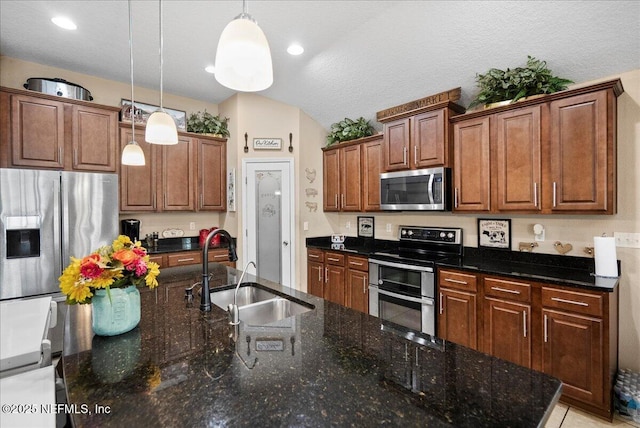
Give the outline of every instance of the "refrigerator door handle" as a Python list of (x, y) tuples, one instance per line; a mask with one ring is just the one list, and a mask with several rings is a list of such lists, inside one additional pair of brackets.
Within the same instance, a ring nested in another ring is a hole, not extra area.
[(61, 239), (62, 233), (67, 233), (65, 228), (63, 228), (62, 221), (62, 215), (61, 211), (63, 206), (61, 203), (61, 181), (59, 176), (57, 179), (53, 181), (53, 190), (52, 194), (53, 202), (53, 242), (54, 248), (59, 251), (54, 251), (54, 261), (55, 265), (54, 270), (56, 278), (62, 274), (63, 264), (70, 258), (66, 251), (62, 254), (62, 244)]

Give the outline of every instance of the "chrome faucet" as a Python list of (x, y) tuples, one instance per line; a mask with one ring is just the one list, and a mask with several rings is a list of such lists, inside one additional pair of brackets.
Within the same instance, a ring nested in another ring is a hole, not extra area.
[(251, 264), (255, 268), (257, 268), (256, 264), (252, 261), (249, 261), (246, 265), (236, 286), (235, 290), (233, 303), (228, 305), (228, 309), (230, 321), (230, 325), (239, 325), (239, 311), (237, 305), (237, 296), (238, 290), (249, 267)]
[(211, 300), (209, 282), (208, 252), (210, 243), (212, 238), (217, 235), (220, 234), (226, 239), (229, 244), (229, 261), (233, 262), (237, 261), (237, 257), (235, 244), (229, 233), (223, 229), (215, 229), (208, 234), (203, 247), (202, 260), (203, 265), (202, 268), (202, 284), (201, 297), (200, 310), (206, 312), (211, 311)]

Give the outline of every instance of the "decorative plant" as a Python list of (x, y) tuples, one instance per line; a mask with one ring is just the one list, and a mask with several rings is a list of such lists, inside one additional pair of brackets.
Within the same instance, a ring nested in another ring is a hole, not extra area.
[(71, 262), (59, 278), (60, 288), (67, 297), (67, 304), (85, 304), (90, 303), (95, 291), (99, 289), (106, 289), (108, 294), (110, 288), (124, 288), (132, 285), (153, 288), (158, 287), (157, 277), (160, 273), (158, 264), (150, 261), (145, 248), (141, 246), (141, 242), (132, 242), (128, 236), (121, 235), (109, 246), (103, 246), (89, 255), (81, 259), (71, 258)]
[(372, 135), (374, 130), (370, 123), (362, 117), (355, 120), (347, 118), (331, 125), (331, 130), (327, 137), (327, 146), (330, 146), (336, 143), (347, 141)]
[(220, 116), (215, 116), (210, 113), (208, 113), (205, 108), (205, 111), (190, 114), (187, 121), (187, 132), (204, 133), (220, 135), (225, 138), (230, 136), (228, 129), (228, 124), (229, 118), (220, 119)]
[(489, 70), (484, 74), (476, 74), (477, 85), (480, 89), (479, 93), (469, 106), (470, 109), (478, 105), (510, 100), (514, 102), (524, 97), (540, 94), (549, 94), (566, 89), (573, 81), (553, 75), (551, 70), (547, 68), (546, 63), (528, 55), (527, 67), (518, 67), (513, 69), (501, 70), (493, 68)]

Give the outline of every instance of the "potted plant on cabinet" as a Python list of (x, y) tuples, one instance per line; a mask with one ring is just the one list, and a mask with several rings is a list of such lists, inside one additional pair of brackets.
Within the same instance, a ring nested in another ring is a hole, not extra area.
[(187, 121), (187, 131), (190, 132), (205, 134), (210, 134), (226, 138), (230, 136), (228, 129), (228, 124), (229, 118), (222, 119), (219, 115), (215, 116), (205, 110), (205, 111), (190, 114)]
[(327, 137), (327, 147), (328, 147), (336, 143), (347, 141), (373, 135), (374, 128), (369, 122), (362, 117), (355, 120), (347, 118), (331, 125), (331, 130)]
[(544, 61), (528, 56), (526, 67), (502, 70), (494, 68), (489, 70), (484, 74), (477, 74), (476, 83), (480, 91), (474, 100), (469, 104), (469, 109), (483, 104), (488, 109), (490, 104), (515, 102), (525, 97), (542, 94), (548, 94), (567, 89), (567, 85), (573, 83), (571, 80), (554, 76)]

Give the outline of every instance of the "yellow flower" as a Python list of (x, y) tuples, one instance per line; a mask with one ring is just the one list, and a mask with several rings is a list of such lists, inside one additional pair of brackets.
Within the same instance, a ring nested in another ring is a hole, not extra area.
[(149, 262), (147, 268), (148, 268), (147, 273), (146, 280), (145, 278), (146, 285), (150, 288), (154, 288), (158, 286), (158, 282), (156, 278), (159, 274), (160, 273), (159, 266), (157, 263), (153, 262)]
[(68, 299), (75, 302), (82, 303), (93, 296), (90, 286), (83, 280), (81, 278), (80, 272), (81, 260), (72, 257), (70, 265), (65, 269), (59, 279), (61, 291), (66, 295)]
[(114, 239), (112, 246), (114, 251), (116, 252), (123, 249), (124, 248), (132, 245), (132, 241), (131, 240), (128, 236), (124, 235), (120, 235), (115, 241)]

